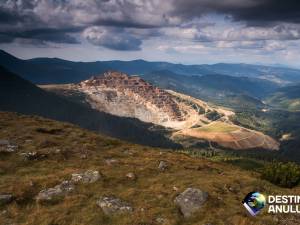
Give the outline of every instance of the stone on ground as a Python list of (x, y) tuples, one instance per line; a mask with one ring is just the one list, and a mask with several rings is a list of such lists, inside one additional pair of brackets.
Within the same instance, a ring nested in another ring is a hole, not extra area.
[(76, 173), (72, 174), (72, 176), (71, 180), (75, 183), (80, 183), (78, 182), (85, 183), (93, 183), (97, 181), (101, 178), (99, 171), (87, 170), (86, 172), (82, 173)]
[(40, 191), (36, 198), (37, 201), (40, 202), (56, 200), (58, 198), (64, 197), (65, 195), (74, 190), (74, 188), (75, 188), (73, 183), (69, 181), (64, 181), (60, 184), (55, 186), (55, 187), (42, 190), (43, 191)]
[(167, 162), (163, 161), (160, 161), (158, 167), (159, 170), (162, 171), (166, 171), (164, 170), (168, 169), (168, 165)]
[(127, 178), (131, 180), (135, 180), (136, 179), (136, 175), (134, 173), (130, 172), (131, 173), (127, 173), (126, 176)]
[(18, 146), (11, 143), (7, 140), (5, 139), (1, 139), (0, 142), (0, 152), (4, 152), (8, 153), (15, 152), (18, 148)]
[(111, 196), (106, 197), (108, 196), (102, 198), (97, 201), (97, 205), (101, 208), (106, 215), (119, 214), (132, 212), (133, 210), (132, 206), (128, 203), (118, 198)]
[(175, 199), (175, 203), (178, 207), (179, 205), (180, 210), (184, 217), (186, 217), (186, 218), (191, 216), (201, 208), (206, 201), (208, 197), (208, 195), (207, 193), (195, 188), (187, 188), (185, 191), (178, 195)]

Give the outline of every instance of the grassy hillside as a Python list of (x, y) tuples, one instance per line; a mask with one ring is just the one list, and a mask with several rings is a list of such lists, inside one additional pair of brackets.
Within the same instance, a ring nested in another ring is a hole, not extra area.
[(300, 154), (299, 150), (300, 142), (300, 112), (293, 112), (285, 110), (273, 110), (266, 112), (255, 110), (250, 111), (238, 111), (232, 120), (237, 124), (251, 129), (255, 129), (276, 138), (276, 139), (281, 141), (280, 152), (279, 151), (280, 156), (288, 159), (289, 160), (300, 162)]
[(276, 92), (269, 96), (266, 100), (267, 103), (274, 107), (279, 108), (285, 110), (296, 111), (300, 111), (300, 85), (296, 85), (294, 86), (290, 86), (278, 89)]
[[(254, 218), (249, 216), (241, 204), (242, 200), (247, 193), (255, 190), (267, 194), (300, 194), (300, 188), (286, 189), (275, 186), (266, 181), (261, 180), (256, 172), (245, 171), (229, 164), (219, 163), (199, 158), (194, 158), (184, 154), (161, 149), (155, 149), (127, 143), (105, 137), (79, 128), (70, 124), (58, 122), (34, 116), (25, 116), (12, 113), (6, 113), (0, 112), (0, 139), (8, 141), (19, 147), (16, 152), (0, 153), (0, 187), (1, 193), (11, 193), (15, 197), (12, 203), (0, 206), (0, 224), (48, 225), (53, 224), (66, 225), (93, 224), (130, 225), (146, 225), (159, 224), (182, 225), (203, 224), (226, 225), (260, 225), (285, 224), (294, 225), (298, 224), (297, 218), (292, 215), (272, 216), (263, 211), (260, 215)], [(52, 187), (70, 178), (72, 173), (77, 173), (88, 170), (98, 170), (102, 177), (94, 183), (86, 184), (77, 184), (73, 191), (51, 203), (38, 203), (34, 199), (41, 190)], [(175, 197), (189, 186), (208, 192), (208, 200), (199, 211), (189, 218), (183, 218), (174, 202)], [(98, 199), (105, 195), (112, 195), (126, 201), (133, 207), (133, 211), (123, 215), (106, 215), (96, 203)], [(169, 165), (164, 171), (158, 170), (158, 165), (162, 159)], [(25, 160), (24, 153), (35, 152), (38, 157)], [(135, 174), (135, 179), (130, 179), (125, 175), (131, 172)]]

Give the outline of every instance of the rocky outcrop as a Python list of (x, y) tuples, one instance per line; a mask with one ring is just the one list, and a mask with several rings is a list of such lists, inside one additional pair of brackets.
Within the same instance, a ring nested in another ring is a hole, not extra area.
[[(117, 72), (107, 72), (100, 76), (94, 77), (90, 79), (82, 82), (76, 86), (78, 90), (86, 94), (88, 103), (95, 109), (119, 116), (126, 117), (133, 117), (145, 122), (149, 122), (168, 127), (173, 127), (182, 126), (190, 115), (188, 113), (186, 108), (182, 108), (173, 95), (164, 90), (154, 86), (137, 76), (129, 76), (125, 74)], [(190, 107), (189, 110), (197, 112)]]
[(176, 197), (175, 202), (175, 203), (179, 208), (184, 217), (186, 217), (186, 218), (191, 216), (201, 208), (206, 201), (208, 197), (208, 195), (207, 193), (195, 188), (187, 188), (187, 189)]
[(38, 196), (37, 194), (36, 200), (39, 202), (46, 202), (58, 200), (58, 199), (63, 197), (67, 194), (75, 189), (75, 187), (73, 183), (69, 181), (66, 180), (52, 188), (45, 189), (39, 192)]
[(158, 167), (158, 168), (160, 171), (164, 171), (168, 169), (168, 163), (165, 161), (160, 161)]
[(129, 213), (133, 211), (133, 210), (132, 206), (128, 203), (120, 199), (113, 196), (107, 196), (102, 198), (101, 198), (97, 201), (97, 205), (101, 208), (106, 215), (121, 214), (125, 213)]
[(71, 180), (65, 180), (61, 183), (52, 188), (45, 189), (39, 192), (39, 193), (36, 197), (37, 202), (51, 202), (56, 201), (61, 199), (66, 195), (74, 190), (75, 190), (75, 184), (81, 183), (86, 184), (90, 183), (94, 183), (100, 179), (101, 177), (101, 173), (100, 175), (99, 171), (87, 170), (87, 171), (80, 173), (75, 173), (71, 175)]
[(98, 171), (88, 170), (88, 171), (81, 173), (76, 173), (72, 174), (72, 178), (71, 181), (73, 181), (75, 183), (93, 183), (99, 180), (101, 177), (100, 173)]
[(111, 101), (118, 96), (118, 93), (113, 90), (123, 93), (127, 92), (130, 96), (139, 96), (145, 103), (154, 105), (158, 109), (170, 115), (171, 119), (176, 120), (183, 120), (183, 116), (181, 113), (177, 104), (169, 93), (157, 87), (155, 87), (145, 81), (141, 78), (137, 76), (129, 76), (123, 73), (115, 72), (106, 72), (103, 76), (93, 77), (91, 79), (81, 83), (82, 87), (102, 87), (112, 89), (106, 92), (106, 97), (108, 101)]
[(17, 151), (18, 147), (17, 145), (13, 144), (9, 141), (5, 139), (1, 139), (0, 142), (0, 152), (4, 152), (9, 153)]

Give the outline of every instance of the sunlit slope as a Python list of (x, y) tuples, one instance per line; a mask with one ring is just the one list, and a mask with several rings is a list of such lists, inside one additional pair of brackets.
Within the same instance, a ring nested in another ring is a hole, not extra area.
[[(33, 225), (50, 224), (129, 225), (147, 224), (186, 225), (206, 224), (259, 225), (269, 225), (285, 223), (292, 225), (297, 225), (297, 218), (292, 215), (273, 216), (263, 210), (257, 218), (250, 217), (240, 203), (245, 195), (254, 190), (267, 194), (300, 194), (299, 188), (289, 189), (279, 188), (265, 181), (259, 179), (259, 173), (244, 171), (231, 165), (209, 161), (205, 159), (193, 158), (186, 155), (162, 149), (146, 147), (127, 143), (114, 139), (108, 138), (72, 125), (38, 117), (18, 115), (14, 113), (6, 113), (0, 112), (0, 138), (2, 146), (6, 141), (18, 147), (15, 152), (6, 153), (1, 151), (0, 158), (0, 187), (1, 193), (11, 194), (14, 198), (11, 202), (0, 206), (1, 215), (0, 224), (22, 224)], [(40, 192), (54, 187), (64, 181), (71, 180), (73, 174), (82, 173), (89, 170), (98, 172), (100, 176), (92, 182), (74, 184), (73, 189), (56, 199), (43, 202), (36, 200)], [(196, 188), (207, 193), (208, 198), (199, 209), (194, 212), (191, 217), (185, 218), (174, 201), (177, 196), (189, 187)], [(125, 202), (132, 208), (124, 214), (106, 214), (97, 202), (105, 196), (112, 196)], [(162, 160), (167, 166), (162, 170), (159, 166)]]

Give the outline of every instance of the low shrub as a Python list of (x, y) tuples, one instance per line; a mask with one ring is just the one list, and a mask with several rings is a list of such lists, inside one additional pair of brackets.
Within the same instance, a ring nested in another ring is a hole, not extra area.
[(290, 162), (286, 163), (280, 162), (274, 162), (262, 168), (262, 178), (267, 180), (276, 185), (283, 187), (291, 188), (299, 184), (300, 180), (300, 167), (298, 164)]

